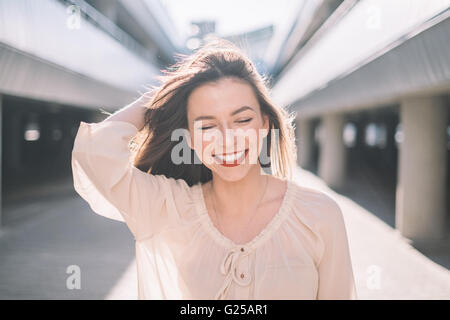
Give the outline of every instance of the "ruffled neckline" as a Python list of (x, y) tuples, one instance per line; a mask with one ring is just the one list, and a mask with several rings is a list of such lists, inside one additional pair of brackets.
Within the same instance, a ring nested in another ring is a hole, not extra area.
[(201, 219), (203, 225), (210, 235), (219, 243), (226, 248), (239, 247), (245, 247), (249, 249), (255, 249), (273, 234), (285, 218), (291, 206), (293, 196), (294, 182), (286, 178), (287, 186), (282, 202), (277, 212), (261, 232), (248, 242), (243, 244), (236, 243), (220, 232), (214, 225), (208, 213), (203, 192), (202, 185), (200, 182), (193, 186), (194, 192), (196, 199), (195, 203), (197, 212)]

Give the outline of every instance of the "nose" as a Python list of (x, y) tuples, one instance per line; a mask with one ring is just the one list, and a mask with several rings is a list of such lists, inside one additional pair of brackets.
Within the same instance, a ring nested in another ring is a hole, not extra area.
[(234, 130), (230, 128), (226, 128), (224, 131), (224, 145), (228, 147), (230, 146), (234, 146), (235, 135)]
[(217, 146), (218, 153), (233, 153), (237, 151), (240, 151), (246, 148), (246, 142), (245, 135), (241, 135), (238, 129), (230, 128), (224, 126), (220, 131), (222, 139), (219, 139)]

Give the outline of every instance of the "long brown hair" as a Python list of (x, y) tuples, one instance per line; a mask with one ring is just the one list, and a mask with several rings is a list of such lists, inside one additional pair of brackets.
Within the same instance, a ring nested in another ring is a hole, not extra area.
[[(190, 187), (199, 182), (203, 183), (212, 179), (212, 171), (199, 161), (187, 163), (176, 164), (171, 161), (172, 148), (180, 141), (172, 141), (171, 137), (173, 130), (181, 128), (188, 129), (187, 116), (187, 103), (190, 93), (202, 84), (216, 82), (223, 78), (233, 77), (243, 80), (251, 86), (260, 105), (262, 113), (267, 115), (269, 119), (269, 132), (262, 146), (266, 145), (269, 162), (268, 166), (272, 174), (281, 178), (291, 178), (292, 168), (296, 161), (296, 153), (293, 116), (289, 114), (282, 108), (278, 107), (271, 101), (267, 84), (268, 78), (259, 74), (251, 60), (236, 46), (230, 41), (218, 38), (214, 38), (195, 51), (191, 56), (177, 55), (180, 60), (166, 70), (162, 70), (164, 75), (156, 77), (162, 82), (159, 86), (153, 86), (145, 95), (149, 98), (146, 105), (147, 109), (145, 113), (145, 125), (136, 138), (138, 147), (134, 159), (134, 165), (142, 171), (153, 174), (162, 174), (169, 178), (184, 179)], [(191, 150), (190, 159), (197, 157), (195, 151), (186, 146), (185, 150)], [(276, 131), (278, 136), (273, 136)]]

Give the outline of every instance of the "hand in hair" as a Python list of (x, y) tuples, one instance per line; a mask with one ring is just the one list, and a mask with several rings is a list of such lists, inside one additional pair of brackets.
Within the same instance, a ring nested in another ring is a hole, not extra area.
[(145, 123), (144, 118), (145, 112), (147, 108), (146, 105), (148, 98), (146, 94), (142, 94), (138, 99), (124, 107), (108, 117), (103, 121), (122, 121), (130, 123), (134, 125), (139, 131), (143, 128)]

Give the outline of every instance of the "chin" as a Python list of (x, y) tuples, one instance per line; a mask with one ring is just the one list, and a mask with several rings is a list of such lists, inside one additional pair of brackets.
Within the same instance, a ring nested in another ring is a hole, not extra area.
[(245, 165), (243, 166), (235, 167), (231, 168), (221, 167), (216, 167), (212, 168), (213, 173), (218, 176), (225, 181), (232, 182), (241, 180), (246, 177), (249, 172), (251, 168), (251, 165)]

